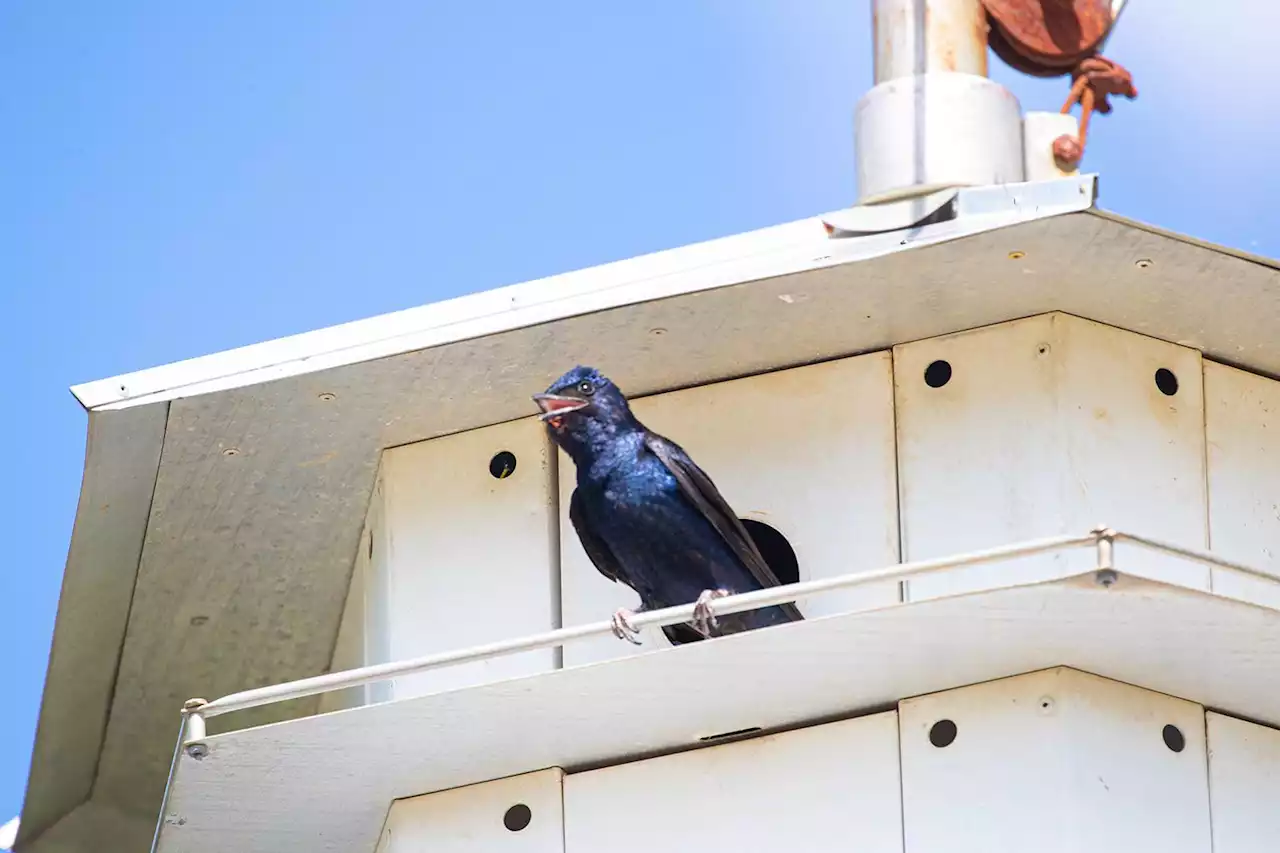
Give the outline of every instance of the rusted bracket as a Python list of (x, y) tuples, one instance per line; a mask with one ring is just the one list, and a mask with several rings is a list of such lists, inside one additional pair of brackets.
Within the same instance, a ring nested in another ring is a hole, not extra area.
[(1110, 95), (1120, 95), (1132, 100), (1138, 95), (1129, 72), (1121, 66), (1100, 56), (1084, 59), (1073, 72), (1073, 87), (1061, 110), (1065, 114), (1069, 113), (1073, 105), (1080, 102), (1082, 108), (1078, 133), (1075, 138), (1065, 135), (1058, 137), (1053, 143), (1053, 152), (1060, 165), (1068, 169), (1076, 167), (1083, 155), (1089, 122), (1092, 112), (1109, 113), (1111, 107), (1108, 99)]
[(1131, 99), (1138, 96), (1131, 75), (1121, 66), (1097, 54), (1115, 22), (1112, 0), (981, 0), (991, 24), (988, 40), (993, 51), (1010, 66), (1031, 76), (1051, 77), (1069, 74), (1072, 78), (1071, 91), (1061, 111), (1067, 114), (1077, 102), (1083, 108), (1076, 137), (1064, 135), (1055, 140), (1053, 147), (1054, 156), (1063, 168), (1075, 168), (1083, 155), (1089, 121), (1093, 112), (1108, 113), (1110, 109), (1109, 96), (1118, 95)]

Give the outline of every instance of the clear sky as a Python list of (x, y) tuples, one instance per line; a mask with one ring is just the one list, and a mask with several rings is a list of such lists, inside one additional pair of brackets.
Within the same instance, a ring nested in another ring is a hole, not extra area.
[[(77, 383), (468, 293), (823, 213), (854, 201), (851, 109), (872, 78), (867, 0), (649, 0), (643, 3), (557, 2), (434, 3), (418, 0), (183, 3), (9, 0), (0, 7), (0, 284), (3, 362), (13, 369), (0, 434), (9, 472), (0, 523), (11, 550), (0, 579), (6, 631), (0, 667), (8, 693), (0, 704), (0, 824), (20, 808), (62, 573), (79, 489), (86, 418), (66, 388)], [(1133, 72), (1141, 96), (1093, 124), (1084, 169), (1101, 173), (1101, 205), (1118, 213), (1260, 254), (1280, 257), (1280, 171), (1276, 169), (1280, 6), (1266, 0), (1133, 0), (1106, 52)], [(992, 75), (1011, 87), (1027, 109), (1057, 109), (1066, 83), (1023, 79), (993, 60)]]

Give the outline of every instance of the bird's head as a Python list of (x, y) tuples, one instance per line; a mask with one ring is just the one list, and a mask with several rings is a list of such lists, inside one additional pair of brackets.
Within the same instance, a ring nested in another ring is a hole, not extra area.
[(628, 403), (621, 390), (595, 368), (577, 365), (551, 384), (545, 392), (533, 395), (533, 400), (542, 410), (540, 417), (549, 427), (557, 440), (577, 438), (583, 441), (590, 434), (611, 432), (624, 425), (634, 422)]

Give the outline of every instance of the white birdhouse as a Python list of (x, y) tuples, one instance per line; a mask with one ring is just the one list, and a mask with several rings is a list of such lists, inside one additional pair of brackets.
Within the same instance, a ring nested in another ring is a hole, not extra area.
[[(85, 468), (17, 847), (23, 853), (211, 853), (483, 851), (574, 853), (708, 847), (920, 853), (1009, 850), (1263, 853), (1280, 835), (1280, 540), (1280, 273), (1277, 266), (1134, 223), (1095, 208), (1095, 181), (1058, 155), (1069, 116), (1028, 114), (986, 74), (986, 24), (1019, 49), (995, 4), (877, 0), (876, 83), (856, 112), (861, 203), (822, 216), (73, 388), (89, 413)], [(692, 620), (692, 601), (639, 614), (640, 647), (614, 637), (609, 617), (638, 594), (598, 572), (568, 515), (578, 469), (553, 443), (531, 397), (576, 363), (595, 366), (621, 386), (641, 422), (684, 447), (717, 485), (781, 584), (712, 601), (713, 612), (797, 602), (803, 621), (670, 646), (659, 628)], [(1081, 32), (1091, 58), (1110, 27)]]

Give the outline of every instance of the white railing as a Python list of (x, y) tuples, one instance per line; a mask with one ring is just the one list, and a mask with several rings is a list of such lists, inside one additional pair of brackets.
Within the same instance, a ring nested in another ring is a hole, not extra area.
[[(209, 702), (194, 699), (183, 708), (189, 719), (206, 718), (278, 702), (286, 701), (510, 654), (561, 646), (571, 641), (614, 633), (611, 621), (600, 621), (529, 636), (393, 662), (377, 664), (234, 693)], [(952, 568), (1095, 545), (1103, 541), (1098, 532), (1085, 535), (1056, 537), (929, 560), (903, 563), (884, 568), (780, 586), (715, 599), (711, 605), (716, 616), (795, 601), (823, 593), (884, 581), (909, 579)], [(639, 630), (689, 622), (693, 617), (694, 603), (638, 613), (628, 621)]]
[[(829, 592), (885, 581), (913, 579), (945, 570), (1091, 546), (1097, 549), (1097, 571), (1112, 571), (1112, 543), (1126, 541), (1144, 548), (1272, 581), (1280, 580), (1272, 574), (1221, 558), (1207, 551), (1179, 546), (1142, 536), (1099, 527), (1083, 535), (1065, 535), (938, 558), (904, 563), (873, 570), (790, 584), (724, 597), (713, 602), (714, 613), (721, 615), (796, 601)], [(205, 718), (266, 705), (388, 680), (432, 670), (517, 653), (562, 646), (571, 641), (614, 633), (611, 621), (603, 621), (394, 662), (376, 664), (235, 693), (210, 701), (191, 699), (181, 711), (187, 722), (184, 734), (187, 741), (203, 740)], [(629, 621), (640, 630), (690, 622), (693, 617), (694, 603), (638, 613)]]
[[(728, 596), (713, 602), (714, 613), (721, 615), (790, 602), (830, 592), (891, 580), (906, 580), (957, 568), (1085, 547), (1097, 549), (1097, 570), (1112, 571), (1112, 543), (1123, 541), (1209, 566), (1228, 569), (1272, 581), (1280, 580), (1276, 576), (1198, 549), (1184, 547), (1099, 526), (1085, 535), (1065, 535), (927, 560), (897, 564), (879, 569), (796, 583)], [(183, 707), (185, 742), (201, 741), (205, 735), (204, 719), (256, 707), (388, 680), (436, 669), (545, 648), (560, 647), (575, 640), (613, 634), (612, 622), (600, 621), (523, 637), (393, 662), (377, 664), (234, 693), (211, 701), (192, 699)], [(689, 622), (693, 618), (694, 603), (638, 613), (630, 621), (639, 630)]]
[[(713, 602), (713, 611), (719, 615), (786, 603), (834, 591), (885, 581), (913, 579), (951, 569), (1087, 547), (1096, 549), (1095, 574), (1099, 585), (1110, 586), (1117, 578), (1112, 556), (1115, 542), (1128, 542), (1148, 550), (1274, 582), (1280, 582), (1274, 574), (1225, 559), (1205, 550), (1185, 547), (1100, 526), (1083, 535), (1065, 535), (933, 559), (898, 564), (874, 570), (797, 583), (728, 596)], [(184, 749), (191, 757), (202, 758), (206, 753), (206, 718), (260, 706), (359, 686), (455, 665), (544, 648), (559, 647), (571, 641), (614, 633), (611, 621), (601, 621), (524, 637), (395, 662), (372, 665), (234, 693), (211, 701), (191, 699), (183, 706), (180, 732), (162, 802), (161, 815), (152, 844), (155, 850), (177, 762)], [(694, 603), (639, 613), (629, 621), (639, 630), (689, 622), (693, 617)]]

